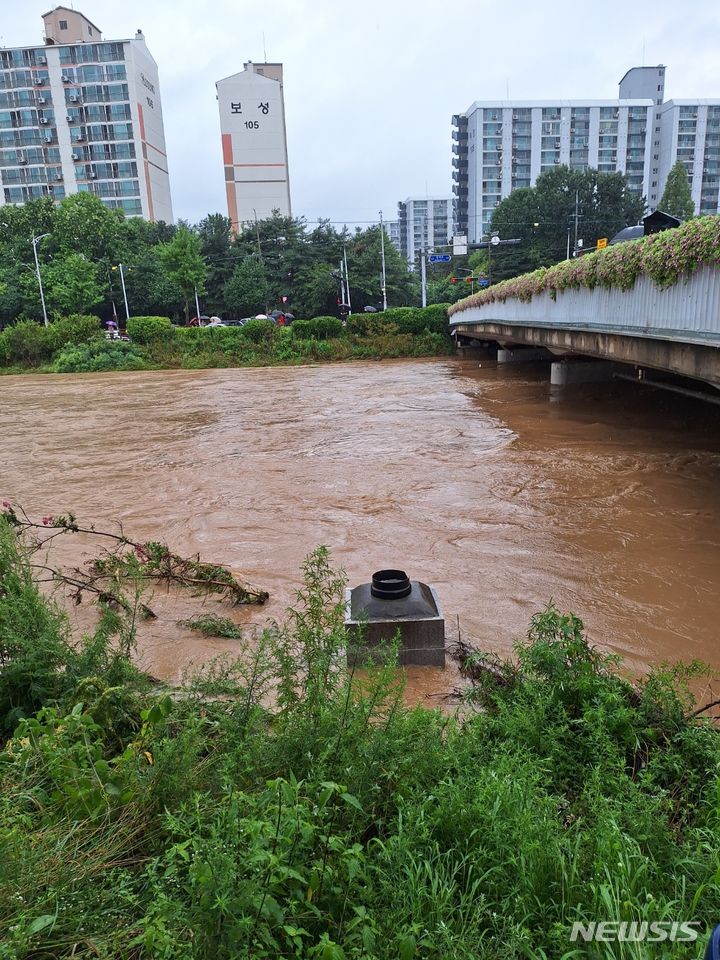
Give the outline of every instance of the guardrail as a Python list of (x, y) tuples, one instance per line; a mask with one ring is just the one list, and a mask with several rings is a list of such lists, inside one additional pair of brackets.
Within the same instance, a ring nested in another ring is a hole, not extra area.
[(702, 265), (686, 279), (681, 279), (671, 287), (660, 290), (648, 276), (639, 276), (631, 290), (625, 291), (616, 288), (572, 289), (557, 292), (555, 300), (549, 293), (534, 294), (530, 302), (522, 302), (515, 298), (483, 305), (463, 307), (460, 303), (450, 318), (450, 327), (461, 332), (462, 327), (495, 322), (512, 325), (613, 333), (620, 335), (679, 341), (720, 347), (720, 268)]

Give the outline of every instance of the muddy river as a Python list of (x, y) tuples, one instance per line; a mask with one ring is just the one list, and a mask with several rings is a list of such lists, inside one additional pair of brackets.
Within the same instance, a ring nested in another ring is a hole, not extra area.
[[(375, 362), (289, 368), (15, 377), (0, 378), (0, 497), (18, 501), (36, 516), (72, 510), (83, 520), (107, 527), (119, 520), (135, 539), (164, 539), (178, 552), (223, 562), (272, 594), (266, 607), (230, 611), (238, 622), (257, 625), (282, 617), (299, 584), (302, 559), (315, 545), (326, 544), (352, 584), (365, 582), (375, 569), (398, 566), (437, 589), (451, 637), (457, 630), (480, 647), (506, 653), (526, 631), (530, 617), (550, 600), (582, 617), (594, 641), (624, 656), (633, 671), (660, 660), (701, 658), (720, 668), (720, 408), (628, 383), (552, 388), (545, 370), (454, 360)], [(161, 616), (141, 631), (138, 656), (154, 674), (176, 680), (188, 666), (233, 648), (233, 641), (207, 639), (179, 626), (185, 600), (160, 596)], [(458, 681), (453, 669), (410, 669), (410, 696), (416, 700), (444, 693)], [(63, 546), (73, 562), (83, 562), (83, 548)], [(207, 610), (227, 613), (212, 599)]]

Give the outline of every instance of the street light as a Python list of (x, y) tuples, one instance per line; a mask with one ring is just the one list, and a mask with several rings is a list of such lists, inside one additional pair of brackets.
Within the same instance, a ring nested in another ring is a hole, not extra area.
[(49, 326), (41, 276), (37, 252), (37, 245), (39, 241), (50, 235), (49, 232), (38, 236), (33, 236), (32, 241), (36, 272), (42, 307), (45, 328)]

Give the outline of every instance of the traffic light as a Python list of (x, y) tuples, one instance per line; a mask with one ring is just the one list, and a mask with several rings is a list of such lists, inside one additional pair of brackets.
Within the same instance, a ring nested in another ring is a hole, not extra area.
[(474, 278), (473, 276), (469, 276), (465, 278), (465, 280), (466, 282), (471, 283), (473, 282)]
[(451, 284), (453, 284), (454, 285), (458, 283), (458, 279), (460, 278), (455, 277), (451, 277), (450, 280)]

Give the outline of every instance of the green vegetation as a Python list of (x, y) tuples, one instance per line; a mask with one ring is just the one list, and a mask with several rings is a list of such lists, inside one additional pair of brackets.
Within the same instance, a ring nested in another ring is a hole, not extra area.
[(669, 171), (664, 190), (658, 209), (682, 220), (686, 220), (694, 216), (695, 206), (692, 199), (690, 183), (687, 169), (683, 161), (678, 160)]
[(231, 639), (242, 639), (243, 635), (241, 629), (234, 621), (229, 618), (215, 615), (206, 615), (208, 614), (183, 621), (180, 621), (180, 625), (192, 629), (197, 630), (206, 636), (221, 637)]
[(690, 220), (677, 228), (612, 246), (573, 260), (567, 260), (547, 269), (543, 268), (493, 286), (452, 306), (449, 311), (451, 315), (469, 307), (516, 298), (523, 302), (530, 302), (533, 296), (548, 293), (554, 300), (558, 293), (567, 289), (616, 288), (622, 290), (631, 290), (639, 276), (646, 275), (661, 289), (671, 286), (690, 274), (701, 265), (720, 265), (720, 217), (710, 216)]
[(243, 645), (237, 660), (217, 662), (189, 681), (181, 696), (152, 685), (131, 663), (132, 619), (107, 612), (96, 634), (77, 647), (69, 642), (64, 617), (37, 593), (17, 535), (0, 520), (0, 715), (5, 743), (0, 759), (0, 955), (3, 959), (64, 958), (219, 960), (268, 957), (381, 960), (587, 957), (607, 960), (686, 955), (667, 944), (610, 943), (570, 944), (572, 921), (667, 920), (710, 922), (720, 914), (718, 783), (720, 740), (710, 724), (695, 717), (686, 685), (698, 668), (657, 671), (637, 685), (621, 677), (616, 661), (587, 644), (580, 621), (550, 608), (536, 617), (514, 663), (470, 654), (463, 667), (472, 680), (466, 707), (456, 718), (434, 710), (406, 708), (392, 662), (352, 677), (344, 661), (343, 580), (320, 547), (305, 561), (304, 583), (288, 622)]
[(133, 342), (140, 344), (148, 344), (171, 334), (173, 327), (170, 319), (163, 316), (151, 316), (145, 317), (135, 316), (128, 319), (127, 324), (127, 333)]
[(557, 263), (565, 258), (569, 234), (574, 243), (576, 200), (579, 223), (578, 238), (583, 238), (586, 246), (594, 246), (596, 239), (601, 237), (612, 238), (622, 227), (640, 222), (645, 209), (644, 199), (631, 192), (622, 173), (605, 174), (594, 170), (578, 171), (565, 165), (541, 173), (534, 187), (515, 190), (495, 208), (492, 219), (492, 229), (498, 231), (503, 239), (522, 238), (522, 244), (492, 251), (492, 280), (498, 281)]
[(288, 364), (355, 359), (442, 356), (454, 352), (454, 345), (448, 333), (447, 305), (435, 305), (424, 309), (402, 308), (380, 313), (352, 314), (346, 327), (335, 317), (318, 317), (282, 327), (266, 319), (253, 319), (238, 327), (174, 327), (167, 316), (132, 317), (127, 325), (132, 342), (105, 339), (98, 318), (78, 315), (55, 320), (48, 328), (29, 320), (12, 325), (0, 333), (0, 367), (13, 372), (42, 369), (60, 373), (169, 368), (197, 369), (202, 368)]

